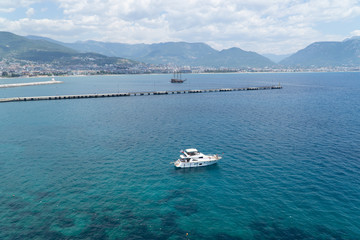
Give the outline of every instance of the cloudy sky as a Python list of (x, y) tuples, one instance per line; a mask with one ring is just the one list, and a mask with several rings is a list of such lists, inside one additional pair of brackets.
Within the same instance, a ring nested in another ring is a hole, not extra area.
[(360, 0), (190, 0), (176, 1), (172, 0), (0, 0), (0, 31), (8, 31), (20, 35), (36, 35), (43, 36), (66, 42), (73, 42), (81, 40), (92, 40), (127, 43), (153, 43), (173, 41), (200, 42), (206, 43), (218, 50), (235, 47), (264, 54), (268, 53), (283, 54), (293, 53), (316, 41), (341, 41), (348, 37), (360, 35)]

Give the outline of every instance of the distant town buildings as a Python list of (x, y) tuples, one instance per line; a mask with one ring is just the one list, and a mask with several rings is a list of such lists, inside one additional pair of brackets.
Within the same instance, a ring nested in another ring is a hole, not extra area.
[(38, 63), (30, 61), (13, 59), (2, 59), (0, 62), (0, 77), (22, 77), (62, 75), (93, 75), (116, 74), (140, 74), (163, 73), (172, 73), (175, 71), (180, 71), (183, 73), (205, 73), (248, 72), (331, 72), (354, 71), (360, 71), (360, 67), (329, 67), (297, 68), (228, 68), (224, 67), (218, 68), (214, 68), (202, 66), (198, 66), (194, 67), (190, 66), (161, 65), (141, 64), (128, 65), (118, 64), (111, 64), (99, 65), (95, 64), (77, 65), (65, 65), (45, 63)]

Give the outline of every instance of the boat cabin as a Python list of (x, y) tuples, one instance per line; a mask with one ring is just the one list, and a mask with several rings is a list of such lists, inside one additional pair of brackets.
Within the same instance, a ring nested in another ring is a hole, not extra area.
[(198, 150), (194, 148), (190, 148), (192, 149), (187, 149), (185, 150), (185, 154), (188, 156), (194, 156), (199, 154)]
[(190, 162), (191, 158), (184, 157), (186, 158), (181, 158), (180, 161), (183, 162)]

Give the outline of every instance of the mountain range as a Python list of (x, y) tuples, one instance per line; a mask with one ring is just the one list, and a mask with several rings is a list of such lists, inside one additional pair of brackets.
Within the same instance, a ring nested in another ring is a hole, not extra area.
[[(90, 60), (99, 64), (136, 64), (140, 62), (159, 65), (188, 66), (199, 66), (219, 68), (277, 68), (282, 67), (295, 68), (302, 67), (306, 68), (319, 67), (333, 67), (360, 66), (360, 38), (356, 37), (345, 40), (341, 42), (316, 42), (276, 63), (268, 58), (257, 53), (249, 51), (245, 51), (239, 48), (231, 48), (219, 51), (212, 48), (208, 45), (203, 43), (172, 42), (148, 44), (131, 44), (91, 41), (80, 41), (72, 43), (66, 43), (47, 38), (36, 36), (29, 36), (25, 37), (16, 35), (8, 32), (0, 32), (0, 58), (12, 58), (42, 62), (57, 62), (70, 64), (81, 63), (85, 64)], [(280, 56), (267, 55), (273, 59)]]
[(133, 44), (115, 43), (92, 41), (80, 41), (73, 43), (64, 43), (36, 36), (27, 36), (31, 39), (47, 40), (78, 51), (83, 53), (88, 52), (96, 52), (107, 56), (127, 58), (146, 63), (153, 64), (161, 64), (166, 65), (168, 64), (180, 66), (202, 66), (220, 68), (220, 67), (233, 68), (251, 68), (255, 67), (260, 68), (273, 67), (277, 64), (265, 57), (257, 53), (243, 50), (239, 48), (232, 48), (220, 51), (214, 49), (204, 43), (171, 42), (150, 44)]
[(316, 42), (311, 44), (305, 48), (286, 58), (282, 60), (279, 64), (284, 66), (295, 67), (303, 67), (307, 68), (312, 67), (343, 67), (360, 66), (360, 37), (352, 37), (354, 38), (346, 39), (341, 42)]
[(136, 64), (135, 61), (117, 57), (110, 57), (93, 52), (89, 53), (80, 53), (79, 51), (45, 39), (33, 39), (20, 36), (7, 32), (0, 32), (0, 58), (4, 58), (8, 59), (11, 58), (21, 60), (26, 60), (41, 63), (48, 63), (66, 65), (75, 65), (79, 64), (81, 65), (92, 64), (94, 63), (98, 65), (113, 64)]

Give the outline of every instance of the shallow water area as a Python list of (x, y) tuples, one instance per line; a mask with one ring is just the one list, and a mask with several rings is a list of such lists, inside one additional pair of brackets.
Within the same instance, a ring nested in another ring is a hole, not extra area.
[[(360, 139), (360, 73), (242, 73), (238, 74), (187, 74), (185, 84), (169, 84), (171, 75), (138, 75), (58, 77), (62, 84), (0, 89), (0, 97), (33, 96), (189, 89), (229, 88), (274, 85), (281, 83), (284, 89), (274, 90), (120, 97), (110, 98), (0, 103), (0, 176), (0, 239), (282, 239), (360, 239), (360, 181), (359, 177)], [(218, 164), (208, 167), (176, 170), (170, 163), (177, 159), (181, 149), (194, 147), (206, 154), (224, 153)], [(0, 85), (16, 80), (0, 79)], [(30, 81), (49, 81), (45, 77)]]

